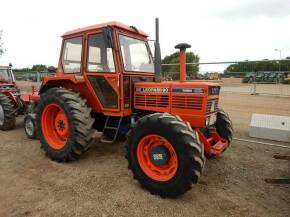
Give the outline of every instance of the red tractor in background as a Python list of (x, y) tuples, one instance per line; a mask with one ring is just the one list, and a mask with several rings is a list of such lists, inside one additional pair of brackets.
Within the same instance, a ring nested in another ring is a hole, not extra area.
[(38, 93), (36, 92), (34, 87), (32, 87), (32, 94), (21, 94), (19, 89), (16, 83), (14, 75), (12, 69), (12, 64), (9, 64), (9, 66), (0, 66), (0, 130), (6, 131), (8, 130), (12, 130), (15, 126), (17, 116), (30, 113), (30, 114), (26, 116), (24, 120), (25, 126), (25, 132), (29, 138), (36, 138), (35, 127), (35, 114), (32, 114), (31, 109), (30, 109), (32, 105), (36, 104), (39, 98)]
[(0, 130), (10, 130), (14, 128), (15, 127), (16, 117), (17, 116), (24, 113), (26, 109), (26, 106), (25, 106), (28, 101), (24, 102), (25, 98), (30, 97), (25, 95), (21, 96), (20, 91), (16, 84), (13, 72), (12, 71), (12, 64), (9, 64), (9, 66), (0, 66)]
[(28, 115), (32, 117), (36, 115), (36, 131), (43, 149), (51, 159), (60, 162), (76, 160), (91, 146), (96, 131), (102, 131), (101, 142), (112, 143), (120, 136), (127, 135), (126, 148), (126, 157), (128, 161), (129, 167), (140, 184), (152, 193), (165, 197), (174, 197), (184, 193), (190, 189), (193, 183), (197, 183), (205, 163), (205, 156), (212, 157), (219, 155), (230, 145), (233, 133), (232, 124), (227, 114), (218, 107), (220, 88), (219, 84), (211, 83), (186, 81), (186, 49), (191, 46), (187, 44), (180, 44), (175, 47), (180, 50), (180, 81), (161, 82), (161, 60), (157, 19), (156, 26), (155, 59), (150, 50), (146, 33), (132, 26), (127, 26), (117, 22), (110, 22), (70, 31), (64, 34), (59, 60), (59, 64), (54, 77), (45, 77), (39, 91), (40, 98), (36, 97), (30, 100), (33, 104)]

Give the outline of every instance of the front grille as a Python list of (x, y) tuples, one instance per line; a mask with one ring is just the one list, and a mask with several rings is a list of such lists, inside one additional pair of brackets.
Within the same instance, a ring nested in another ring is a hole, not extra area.
[(212, 86), (214, 87), (209, 87), (208, 90), (208, 95), (219, 95), (220, 91), (220, 87), (218, 86)]
[(202, 109), (202, 105), (203, 97), (189, 96), (173, 96), (172, 99), (172, 108), (187, 109), (200, 110)]
[(136, 94), (135, 97), (135, 105), (139, 106), (156, 107), (168, 107), (169, 105), (169, 96), (165, 95), (148, 95)]
[(206, 113), (209, 114), (217, 111), (218, 107), (218, 99), (212, 99), (208, 100), (206, 108)]

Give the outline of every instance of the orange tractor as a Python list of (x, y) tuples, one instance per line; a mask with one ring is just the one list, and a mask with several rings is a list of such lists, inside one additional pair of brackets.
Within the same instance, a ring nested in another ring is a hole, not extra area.
[(140, 184), (152, 193), (165, 197), (174, 197), (184, 193), (190, 189), (193, 183), (197, 183), (205, 163), (205, 156), (212, 157), (219, 155), (229, 146), (232, 138), (232, 123), (226, 113), (218, 107), (220, 87), (218, 84), (202, 82), (186, 82), (186, 65), (185, 61), (187, 44), (180, 44), (176, 46), (180, 51), (180, 81), (170, 82), (161, 82), (161, 63), (158, 28), (158, 22), (156, 22), (155, 58), (151, 53), (148, 43), (147, 34), (133, 26), (127, 26), (117, 22), (110, 22), (66, 32), (63, 36), (62, 46), (56, 75), (52, 77), (46, 77), (43, 81), (39, 91), (39, 98), (33, 97), (36, 105), (31, 111), (36, 113), (36, 131), (40, 140), (41, 146), (51, 159), (60, 162), (76, 160), (90, 147), (97, 131), (102, 132), (101, 141), (107, 143), (111, 143), (125, 135), (127, 136), (126, 147), (126, 157), (128, 161), (129, 167)]

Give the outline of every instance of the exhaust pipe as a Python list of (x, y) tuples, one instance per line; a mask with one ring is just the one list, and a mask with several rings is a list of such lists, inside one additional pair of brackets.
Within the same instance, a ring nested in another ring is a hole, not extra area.
[(154, 42), (155, 48), (155, 52), (154, 57), (155, 55), (154, 64), (154, 68), (155, 76), (154, 78), (155, 82), (161, 82), (161, 53), (159, 41), (159, 18), (155, 18), (155, 44)]
[(179, 60), (180, 70), (180, 81), (186, 81), (186, 50), (187, 48), (191, 48), (191, 45), (190, 45), (186, 43), (181, 43), (177, 45), (176, 44), (175, 48), (180, 50), (180, 56)]

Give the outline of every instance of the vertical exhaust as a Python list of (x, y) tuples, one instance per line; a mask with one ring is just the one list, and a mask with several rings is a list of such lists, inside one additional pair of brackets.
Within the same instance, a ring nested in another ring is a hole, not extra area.
[(180, 70), (180, 81), (186, 81), (186, 49), (191, 47), (192, 46), (186, 43), (181, 43), (177, 45), (176, 44), (175, 48), (180, 50), (180, 56), (179, 60)]
[(155, 76), (154, 78), (155, 82), (161, 82), (161, 54), (159, 40), (159, 18), (155, 18), (155, 48), (155, 52), (154, 57), (155, 55), (154, 64), (154, 68)]

